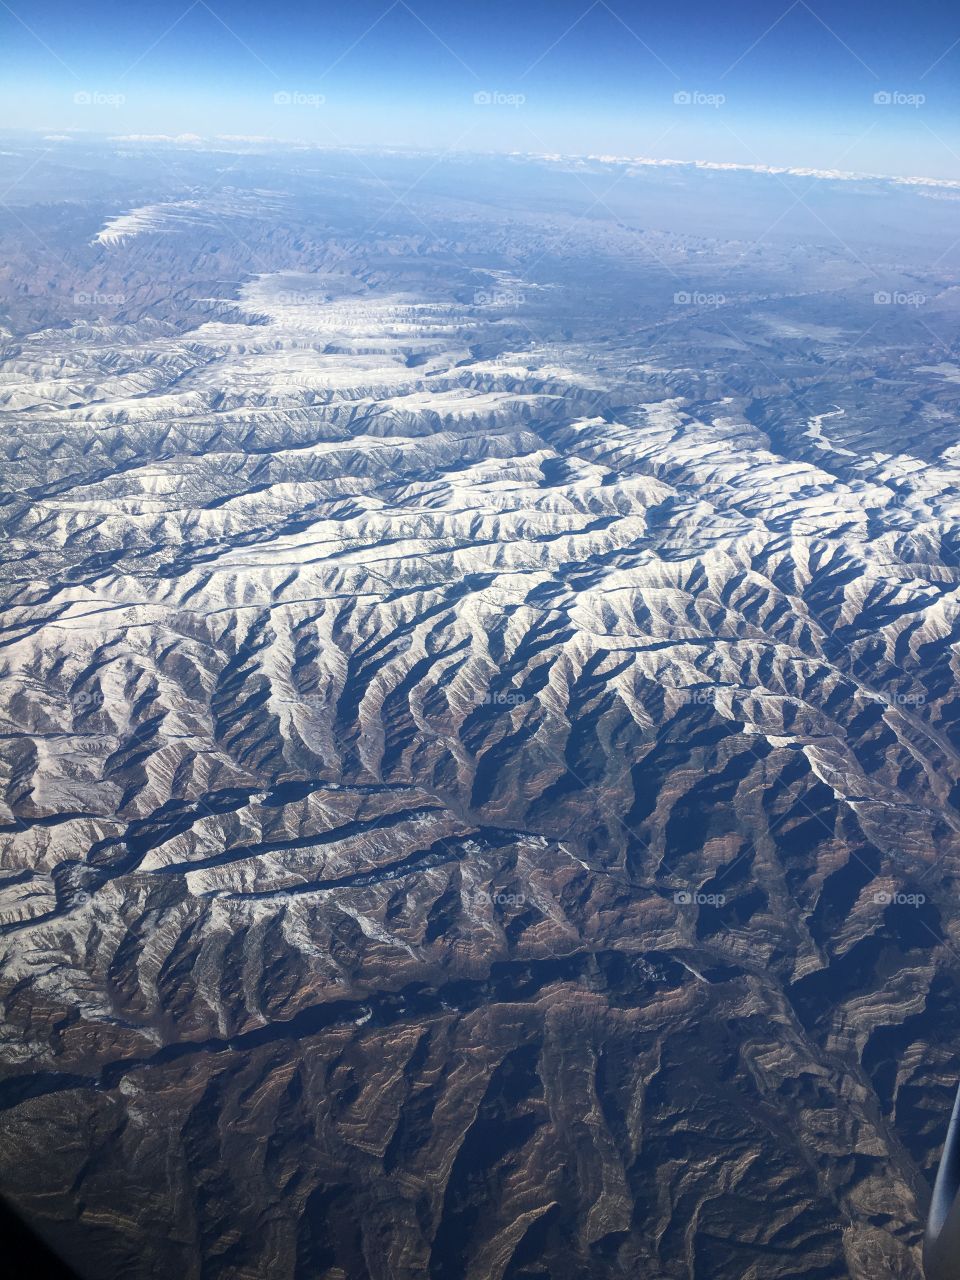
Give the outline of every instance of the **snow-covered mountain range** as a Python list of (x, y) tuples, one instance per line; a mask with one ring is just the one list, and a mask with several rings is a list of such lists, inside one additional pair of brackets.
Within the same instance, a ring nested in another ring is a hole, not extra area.
[[(943, 209), (911, 190), (859, 193), (860, 236), (848, 236), (854, 192), (811, 194), (823, 230), (790, 222), (796, 191), (774, 175), (668, 172), (663, 184), (592, 204), (595, 177), (534, 161), (446, 163), (401, 158), (120, 154), (94, 147), (63, 158), (15, 148), (2, 162), (23, 187), (0, 218), (0, 483), (5, 537), (0, 678), (3, 849), (0, 864), (0, 1188), (87, 1275), (513, 1280), (627, 1276), (749, 1278), (917, 1276), (921, 1214), (958, 1073), (960, 496), (958, 262)], [(780, 227), (737, 235), (736, 205), (754, 182), (783, 206)], [(916, 256), (890, 250), (889, 225), (914, 219)]]

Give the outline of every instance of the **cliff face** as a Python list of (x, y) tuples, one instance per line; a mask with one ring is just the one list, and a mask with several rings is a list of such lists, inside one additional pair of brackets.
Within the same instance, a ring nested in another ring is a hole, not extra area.
[(936, 346), (956, 331), (950, 282), (926, 278), (927, 310), (874, 309), (857, 263), (796, 248), (754, 250), (746, 269), (743, 246), (598, 225), (578, 230), (445, 206), (430, 237), (399, 214), (360, 240), (300, 189), (265, 191), (260, 173), (226, 197), (167, 193), (101, 219), (86, 205), (39, 212), (67, 273), (50, 288), (21, 233), (5, 228), (10, 298), (0, 364), (0, 446), (5, 494), (0, 758), (5, 796), (0, 913), (0, 1187), (87, 1276), (523, 1280), (626, 1276), (768, 1280), (917, 1276), (920, 1220), (956, 1082), (957, 958), (957, 367)]

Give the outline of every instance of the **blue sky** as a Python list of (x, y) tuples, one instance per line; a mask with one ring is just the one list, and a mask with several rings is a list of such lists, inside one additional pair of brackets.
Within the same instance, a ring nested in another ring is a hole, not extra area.
[(7, 128), (132, 133), (250, 134), (349, 145), (392, 145), (475, 150), (590, 152), (831, 168), (960, 178), (960, 8), (951, 3), (856, 3), (742, 0), (725, 6), (694, 0), (654, 6), (630, 0), (508, 0), (456, 5), (428, 0), (359, 0), (351, 5), (282, 0), (269, 4), (232, 0), (99, 1), (83, 6), (58, 0), (6, 0), (0, 11), (0, 124)]

